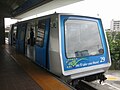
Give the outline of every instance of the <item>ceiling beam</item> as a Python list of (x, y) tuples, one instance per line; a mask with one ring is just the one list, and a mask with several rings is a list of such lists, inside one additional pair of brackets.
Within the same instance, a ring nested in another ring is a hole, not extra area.
[(40, 13), (54, 9), (67, 5), (81, 1), (84, 1), (82, 0), (54, 0), (50, 2), (40, 6), (29, 11), (20, 15), (15, 16), (14, 18), (22, 19), (26, 17), (33, 16), (31, 15), (36, 15)]
[(0, 17), (11, 17), (11, 9), (12, 11), (11, 7), (10, 7), (5, 4), (1, 4), (0, 2)]
[(20, 15), (27, 12), (28, 11), (33, 9), (37, 7), (45, 4), (53, 0), (27, 0), (17, 8), (16, 9), (12, 11), (12, 16), (14, 17), (18, 15)]

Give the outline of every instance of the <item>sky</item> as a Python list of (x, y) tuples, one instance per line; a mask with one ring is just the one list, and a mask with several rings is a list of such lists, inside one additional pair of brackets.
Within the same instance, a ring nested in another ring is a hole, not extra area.
[(72, 13), (76, 13), (80, 15), (90, 16), (94, 17), (98, 17), (102, 19), (103, 25), (105, 29), (109, 29), (110, 27), (110, 23), (112, 19), (116, 20), (120, 20), (120, 0), (85, 0), (74, 4), (63, 7), (58, 9), (58, 12), (65, 12)]
[[(94, 17), (98, 17), (102, 19), (104, 29), (110, 29), (110, 23), (112, 19), (116, 20), (120, 20), (120, 0), (85, 0), (69, 5), (63, 7), (48, 11), (38, 15), (37, 16), (46, 14), (53, 13), (56, 11), (58, 13), (72, 13), (81, 15)], [(6, 24), (8, 24), (8, 21), (6, 21)], [(10, 24), (10, 21), (9, 22)], [(11, 22), (12, 24), (12, 21)]]

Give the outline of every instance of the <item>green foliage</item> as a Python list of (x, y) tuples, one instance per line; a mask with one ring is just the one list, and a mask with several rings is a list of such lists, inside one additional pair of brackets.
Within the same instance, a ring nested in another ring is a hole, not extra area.
[(115, 68), (113, 69), (120, 69), (120, 63), (117, 62), (120, 62), (120, 32), (107, 32), (107, 36), (110, 49), (111, 57), (113, 65), (115, 62), (115, 64), (119, 64), (119, 66), (119, 68), (118, 67), (116, 68), (115, 67), (118, 66), (118, 65), (114, 65), (114, 67)]

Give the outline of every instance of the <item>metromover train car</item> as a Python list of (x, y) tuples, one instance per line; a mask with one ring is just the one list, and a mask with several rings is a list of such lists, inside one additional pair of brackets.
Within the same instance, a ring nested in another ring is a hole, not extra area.
[(62, 14), (57, 13), (53, 14), (25, 21), (19, 22), (13, 25), (11, 30), (10, 33), (10, 44), (15, 46), (16, 50), (29, 58), (37, 64), (53, 73), (58, 76), (67, 81), (74, 80), (83, 79), (89, 81), (95, 80), (98, 79), (103, 79), (104, 73), (110, 67), (111, 63), (110, 54), (109, 55), (109, 50), (106, 38), (102, 25), (101, 19), (92, 17), (83, 16), (67, 14)]

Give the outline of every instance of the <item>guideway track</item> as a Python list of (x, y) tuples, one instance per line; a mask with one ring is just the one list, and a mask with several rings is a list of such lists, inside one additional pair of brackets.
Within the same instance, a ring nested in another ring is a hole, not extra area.
[(79, 81), (79, 83), (80, 84), (76, 85), (76, 89), (79, 90), (99, 90), (96, 88), (88, 82), (83, 80)]

